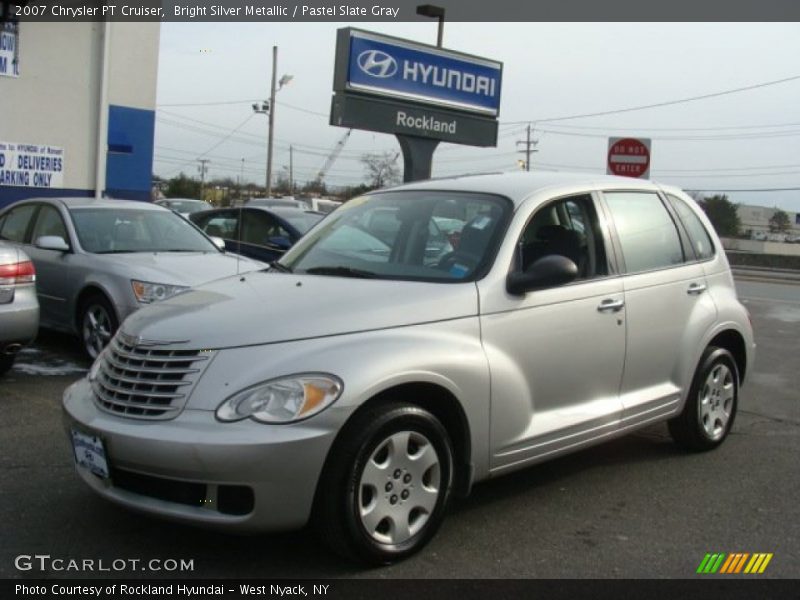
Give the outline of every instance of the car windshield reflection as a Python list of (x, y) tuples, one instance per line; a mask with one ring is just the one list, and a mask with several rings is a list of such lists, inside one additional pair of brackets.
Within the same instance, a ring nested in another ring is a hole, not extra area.
[(182, 218), (171, 212), (156, 210), (132, 210), (81, 208), (70, 211), (81, 246), (88, 252), (100, 254), (145, 252), (218, 252), (217, 248), (204, 236)]
[(510, 213), (510, 203), (499, 196), (472, 193), (404, 191), (378, 193), (351, 200), (303, 239), (281, 259), (280, 263), (298, 273), (350, 276), (368, 273), (370, 278), (428, 281), (469, 281), (479, 278), (490, 264)]

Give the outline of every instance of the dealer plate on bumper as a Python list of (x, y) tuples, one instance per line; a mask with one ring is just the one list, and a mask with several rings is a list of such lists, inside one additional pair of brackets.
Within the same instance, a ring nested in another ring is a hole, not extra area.
[(91, 471), (95, 474), (102, 478), (109, 478), (109, 473), (105, 450), (103, 442), (99, 437), (83, 433), (73, 429), (71, 431), (74, 454), (77, 464)]

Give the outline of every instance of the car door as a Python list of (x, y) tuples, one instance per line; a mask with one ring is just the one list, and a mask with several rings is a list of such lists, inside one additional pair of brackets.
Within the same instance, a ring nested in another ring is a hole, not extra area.
[(623, 280), (628, 327), (625, 369), (620, 394), (624, 409), (622, 427), (631, 427), (660, 419), (673, 413), (679, 405), (684, 388), (688, 386), (700, 350), (701, 339), (716, 319), (716, 307), (706, 291), (705, 275), (701, 264), (697, 262), (673, 211), (656, 191), (607, 191), (602, 194), (603, 203), (609, 212), (613, 239), (624, 275)]
[(491, 422), (491, 470), (496, 472), (519, 466), (612, 434), (617, 430), (622, 408), (618, 395), (625, 355), (625, 311), (621, 278), (615, 272), (607, 230), (595, 198), (589, 193), (550, 200), (528, 217), (518, 214), (518, 218), (529, 218), (518, 241), (514, 265), (509, 265), (510, 270), (526, 269), (538, 259), (553, 254), (568, 256), (579, 268), (579, 278), (570, 283), (517, 295), (492, 292), (491, 282), (483, 280), (478, 283), (481, 303), (481, 331), (491, 370), (492, 384)]
[(72, 244), (61, 213), (54, 205), (42, 204), (37, 214), (30, 238), (30, 245), (26, 245), (25, 250), (34, 262), (37, 272), (37, 294), (39, 299), (42, 321), (46, 323), (69, 323), (71, 319), (69, 299), (74, 296), (76, 284), (70, 266), (72, 255), (71, 250), (67, 252), (40, 248), (36, 246), (36, 240), (44, 236), (56, 236), (61, 238), (72, 248)]

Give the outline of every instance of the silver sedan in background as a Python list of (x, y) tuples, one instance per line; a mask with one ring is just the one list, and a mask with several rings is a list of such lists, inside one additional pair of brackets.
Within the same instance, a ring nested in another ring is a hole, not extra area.
[(262, 263), (222, 252), (213, 240), (170, 210), (144, 202), (117, 200), (98, 200), (83, 198), (48, 198), (18, 202), (0, 213), (0, 238), (24, 250), (32, 259), (38, 275), (38, 292), (42, 326), (79, 335), (88, 356), (95, 358), (111, 338), (121, 322), (139, 307), (170, 297), (199, 284), (264, 267)]
[(26, 254), (14, 246), (0, 242), (0, 375), (11, 369), (16, 354), (24, 345), (33, 341), (38, 330), (39, 322), (39, 307), (36, 295), (34, 265)]

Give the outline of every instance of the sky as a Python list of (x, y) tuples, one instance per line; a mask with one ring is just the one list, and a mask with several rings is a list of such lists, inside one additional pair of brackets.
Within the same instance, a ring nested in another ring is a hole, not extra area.
[[(652, 138), (651, 179), (691, 190), (754, 190), (796, 188), (785, 191), (724, 192), (735, 202), (777, 207), (800, 213), (800, 36), (799, 23), (446, 23), (444, 30), (444, 47), (504, 62), (498, 147), (485, 149), (441, 143), (434, 156), (433, 177), (475, 172), (515, 170), (528, 122), (533, 128), (537, 149), (530, 168), (604, 174), (609, 136)], [(273, 46), (279, 46), (277, 76), (292, 75), (294, 79), (277, 94), (273, 174), (288, 172), (290, 144), (294, 147), (294, 176), (299, 183), (313, 179), (346, 129), (329, 126), (336, 30), (350, 23), (168, 23), (161, 25), (154, 171), (158, 176), (198, 175), (198, 158), (209, 159), (207, 178), (229, 177), (263, 185), (265, 179), (267, 116), (253, 113), (252, 102), (268, 98)], [(365, 154), (400, 150), (393, 135), (354, 130), (324, 181), (331, 186), (356, 185), (367, 178), (359, 158)], [(436, 39), (436, 22), (358, 24), (360, 28), (433, 44)], [(586, 117), (578, 116), (662, 103), (753, 87), (747, 90), (653, 108)]]

